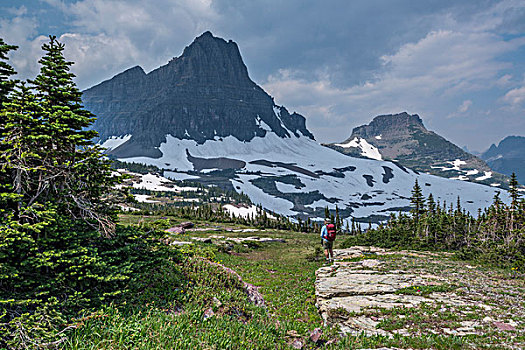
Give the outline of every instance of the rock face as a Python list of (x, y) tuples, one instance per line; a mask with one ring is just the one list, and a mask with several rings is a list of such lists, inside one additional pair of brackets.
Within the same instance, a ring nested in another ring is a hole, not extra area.
[(516, 175), (518, 180), (521, 184), (525, 184), (525, 137), (519, 136), (508, 136), (499, 143), (498, 146), (492, 144), (488, 150), (481, 155), (481, 158), (486, 161), (489, 166), (496, 171), (510, 176), (514, 172)]
[(324, 145), (347, 155), (378, 159), (374, 152), (379, 153), (382, 159), (397, 161), (404, 166), (423, 172), (444, 177), (493, 185), (505, 185), (509, 179), (496, 173), (481, 159), (463, 150), (439, 135), (426, 129), (421, 118), (417, 114), (411, 115), (405, 112), (399, 114), (383, 115), (375, 117), (370, 124), (354, 128), (350, 137), (344, 142)]
[(147, 74), (138, 66), (130, 69), (85, 91), (82, 98), (86, 108), (94, 113), (98, 118), (93, 127), (98, 131), (102, 142), (113, 136), (133, 135), (128, 141), (109, 152), (118, 157), (140, 156), (160, 157), (159, 145), (166, 140), (168, 134), (179, 139), (191, 139), (201, 144), (210, 139), (232, 136), (242, 141), (248, 141), (256, 137), (262, 137), (270, 130), (280, 137), (290, 137), (290, 133), (307, 137), (313, 139), (313, 135), (306, 129), (304, 116), (294, 113), (290, 114), (284, 107), (276, 106), (272, 98), (250, 79), (236, 43), (215, 37), (209, 32), (205, 32), (186, 48), (181, 56), (173, 59), (166, 65), (158, 68)]
[(491, 276), (487, 271), (449, 259), (448, 255), (428, 252), (390, 251), (381, 248), (355, 246), (350, 248), (334, 250), (336, 261), (335, 265), (323, 267), (316, 271), (316, 304), (325, 323), (339, 326), (340, 331), (345, 334), (357, 334), (392, 336), (396, 334), (404, 336), (436, 334), (461, 336), (473, 334), (481, 335), (496, 328), (503, 331), (516, 330), (517, 323), (512, 319), (519, 315), (513, 311), (507, 312), (509, 305), (518, 305), (522, 299), (521, 293), (516, 293), (516, 298), (508, 299), (501, 298), (501, 291), (512, 291), (522, 285), (519, 281), (501, 284), (501, 277), (497, 275)]

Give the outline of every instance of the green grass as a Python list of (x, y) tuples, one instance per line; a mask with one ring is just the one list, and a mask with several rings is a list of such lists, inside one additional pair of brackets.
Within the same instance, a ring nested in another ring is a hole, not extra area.
[(412, 286), (400, 289), (395, 292), (395, 294), (416, 295), (427, 296), (432, 293), (450, 292), (456, 289), (457, 286), (446, 284), (442, 284), (440, 285), (424, 285)]
[[(523, 336), (498, 332), (460, 337), (444, 334), (428, 334), (427, 328), (440, 327), (457, 328), (461, 320), (475, 320), (482, 314), (475, 310), (467, 316), (458, 317), (459, 308), (452, 310), (439, 305), (422, 305), (413, 309), (404, 308), (364, 310), (363, 314), (378, 317), (380, 328), (391, 331), (409, 326), (411, 336), (394, 335), (394, 337), (353, 335), (340, 338), (337, 327), (325, 327), (315, 305), (315, 271), (322, 266), (323, 256), (319, 248), (318, 235), (281, 231), (266, 230), (256, 233), (213, 232), (213, 234), (228, 237), (262, 236), (283, 238), (287, 243), (260, 243), (251, 245), (235, 244), (230, 253), (213, 245), (198, 242), (181, 248), (185, 257), (178, 267), (178, 288), (159, 287), (149, 288), (148, 298), (139, 298), (143, 305), (110, 305), (78, 320), (76, 329), (69, 333), (67, 342), (63, 344), (65, 349), (290, 349), (296, 334), (304, 343), (303, 349), (351, 349), (385, 347), (421, 349), (447, 349), (496, 348), (503, 342), (523, 342)], [(382, 268), (397, 268), (401, 264), (416, 271), (439, 268), (440, 257), (424, 259), (399, 255), (382, 256), (366, 255), (346, 262), (375, 258), (382, 260)], [(257, 306), (249, 302), (242, 284), (238, 279), (216, 265), (218, 263), (236, 271), (245, 282), (258, 286), (265, 301), (265, 307)], [(397, 291), (401, 294), (427, 295), (433, 292), (461, 291), (461, 285), (444, 284), (433, 286), (413, 286)], [(158, 305), (151, 291), (164, 295), (169, 294), (174, 301), (171, 305)], [(309, 340), (310, 333), (319, 326), (324, 331), (317, 345)], [(206, 238), (211, 233), (193, 232), (176, 238), (189, 240), (189, 235)], [(350, 315), (340, 310), (342, 319)], [(457, 262), (446, 260), (453, 268)], [(234, 227), (230, 223), (220, 225)], [(180, 221), (176, 218), (170, 222)]]

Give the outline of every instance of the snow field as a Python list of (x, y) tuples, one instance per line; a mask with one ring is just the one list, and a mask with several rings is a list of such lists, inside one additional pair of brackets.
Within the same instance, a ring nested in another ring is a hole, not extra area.
[[(328, 207), (334, 210), (336, 203), (341, 210), (352, 203), (362, 205), (354, 210), (353, 217), (365, 217), (373, 214), (388, 215), (390, 208), (408, 206), (412, 188), (417, 178), (425, 196), (432, 193), (435, 199), (441, 202), (455, 203), (459, 195), (462, 200), (462, 206), (475, 215), (477, 209), (487, 207), (491, 202), (496, 190), (487, 186), (461, 181), (456, 181), (426, 174), (418, 175), (409, 169), (405, 172), (390, 162), (349, 157), (307, 138), (293, 136), (282, 139), (272, 132), (268, 132), (264, 137), (256, 137), (248, 142), (242, 142), (231, 136), (221, 139), (209, 140), (200, 145), (191, 140), (181, 140), (167, 134), (166, 140), (159, 148), (163, 155), (157, 159), (142, 157), (127, 158), (122, 160), (155, 165), (162, 168), (167, 163), (172, 164), (176, 171), (166, 172), (166, 176), (181, 179), (193, 176), (179, 172), (193, 170), (193, 164), (187, 160), (186, 149), (193, 157), (208, 158), (224, 157), (246, 161), (246, 166), (231, 181), (236, 191), (246, 193), (255, 204), (261, 204), (264, 208), (289, 216), (296, 215), (293, 203), (285, 199), (271, 196), (255, 186), (249, 181), (259, 176), (241, 173), (261, 171), (262, 176), (273, 176), (294, 175), (305, 185), (300, 190), (291, 185), (276, 182), (277, 189), (283, 193), (306, 193), (318, 190), (328, 199), (333, 198), (337, 202), (332, 204), (324, 200), (315, 202), (307, 207)], [(312, 172), (321, 170), (327, 173), (333, 172), (335, 168), (356, 167), (355, 171), (346, 171), (344, 179), (323, 174), (318, 178), (299, 173), (283, 167), (257, 165), (248, 163), (256, 160), (262, 160), (292, 164)], [(143, 185), (158, 188), (163, 185), (161, 179), (148, 177)], [(383, 182), (384, 166), (391, 168), (394, 176), (387, 183)], [(453, 167), (445, 170), (459, 169), (465, 162), (459, 159), (449, 162)], [(373, 180), (373, 187), (369, 186), (363, 175), (371, 176)], [(364, 193), (373, 198), (366, 201), (360, 199)], [(361, 204), (375, 202), (381, 204), (366, 206)]]

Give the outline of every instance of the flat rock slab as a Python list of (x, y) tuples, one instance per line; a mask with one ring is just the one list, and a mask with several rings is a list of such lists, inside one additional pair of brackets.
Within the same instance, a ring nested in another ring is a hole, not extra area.
[(323, 298), (343, 297), (353, 295), (372, 295), (389, 293), (393, 293), (400, 289), (416, 285), (428, 285), (431, 280), (433, 282), (439, 279), (436, 277), (432, 279), (412, 274), (393, 273), (381, 274), (374, 270), (353, 270), (335, 265), (336, 269), (329, 267), (325, 267), (316, 271), (316, 296)]
[[(431, 303), (432, 299), (426, 297), (414, 295), (381, 294), (380, 294), (376, 295), (358, 295), (326, 299), (320, 299), (318, 303), (318, 307), (322, 313), (332, 310), (343, 310), (347, 313), (360, 313), (366, 308), (380, 308), (389, 309), (395, 307), (411, 307), (416, 306), (423, 302)], [(328, 312), (327, 314), (328, 318), (331, 318)]]
[(285, 240), (281, 238), (259, 237), (255, 236), (249, 237), (228, 237), (217, 235), (213, 235), (208, 237), (209, 239), (222, 240), (223, 242), (228, 241), (232, 241), (232, 242), (240, 244), (248, 242), (263, 243), (277, 242), (281, 243), (285, 243)]
[[(317, 270), (315, 286), (316, 304), (326, 324), (338, 325), (343, 334), (357, 334), (393, 336), (392, 334), (409, 335), (408, 329), (396, 329), (392, 331), (387, 331), (379, 328), (380, 319), (372, 315), (371, 310), (386, 310), (394, 308), (411, 308), (420, 307), (423, 303), (427, 305), (440, 304), (445, 305), (450, 308), (469, 306), (481, 308), (486, 310), (491, 308), (479, 301), (470, 300), (466, 295), (457, 295), (454, 291), (442, 292), (434, 292), (423, 295), (407, 293), (399, 290), (416, 286), (416, 288), (448, 284), (447, 277), (419, 271), (416, 273), (410, 269), (398, 268), (397, 263), (388, 265), (389, 269), (384, 269), (385, 259), (390, 259), (393, 254), (414, 258), (432, 258), (434, 253), (416, 253), (408, 251), (390, 252), (383, 249), (370, 247), (352, 247), (347, 249), (334, 250), (336, 261), (333, 266), (326, 266)], [(455, 335), (475, 334), (477, 323), (462, 322), (460, 328), (450, 332)], [(444, 329), (440, 331), (447, 334)]]

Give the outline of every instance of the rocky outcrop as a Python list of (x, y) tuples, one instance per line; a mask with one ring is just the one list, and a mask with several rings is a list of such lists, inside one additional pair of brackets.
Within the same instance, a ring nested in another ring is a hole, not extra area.
[[(356, 247), (334, 250), (336, 261), (335, 265), (323, 267), (316, 271), (316, 280), (315, 284), (316, 304), (326, 325), (337, 325), (343, 334), (358, 334), (392, 336), (396, 334), (403, 335), (440, 334), (461, 336), (471, 334), (482, 334), (493, 329), (508, 330), (516, 329), (517, 324), (510, 317), (515, 314), (505, 314), (508, 307), (500, 300), (499, 295), (487, 290), (487, 277), (481, 272), (474, 272), (474, 267), (453, 262), (441, 262), (447, 256), (433, 253), (419, 253), (404, 251), (397, 252), (371, 247)], [(429, 319), (430, 326), (416, 324), (424, 319)], [(519, 299), (511, 302), (519, 304)]]
[(303, 136), (313, 139), (313, 135), (306, 129), (304, 116), (294, 113), (290, 114), (286, 108), (275, 105), (273, 98), (251, 80), (236, 43), (215, 37), (209, 32), (205, 32), (186, 48), (181, 56), (173, 59), (166, 65), (158, 68), (147, 74), (139, 67), (132, 68), (83, 92), (83, 101), (87, 109), (96, 115), (97, 119), (93, 127), (99, 132), (101, 142), (112, 136), (132, 135), (131, 139), (119, 147), (112, 149), (110, 153), (120, 158), (135, 156), (160, 157), (159, 145), (166, 140), (168, 134), (179, 139), (191, 139), (201, 143), (211, 139), (232, 136), (242, 141), (248, 141), (257, 136), (262, 137), (268, 132), (275, 132), (279, 137)]

